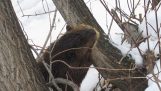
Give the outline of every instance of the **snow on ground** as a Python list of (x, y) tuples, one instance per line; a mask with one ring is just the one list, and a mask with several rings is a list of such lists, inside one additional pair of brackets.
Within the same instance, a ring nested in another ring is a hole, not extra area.
[[(17, 15), (20, 20), (21, 23), (22, 21), (23, 27), (29, 38), (30, 39), (37, 45), (42, 46), (45, 41), (47, 36), (50, 29), (50, 21), (51, 23), (53, 18), (54, 12), (50, 13), (50, 17), (49, 18), (49, 14), (46, 14), (34, 16), (24, 16), (23, 18), (23, 15), (21, 11), (19, 6), (20, 4), (22, 11), (26, 15), (33, 15), (50, 11), (54, 11), (55, 9), (55, 7), (52, 1), (53, 0), (48, 0), (44, 0), (43, 5), (41, 0), (12, 0), (13, 5)], [(57, 36), (62, 28), (65, 24), (65, 23), (59, 12), (57, 14), (56, 24), (54, 29), (52, 33), (52, 37), (51, 41), (54, 41), (57, 37)], [(48, 5), (49, 9), (48, 11), (47, 5)], [(48, 4), (46, 4), (46, 2), (44, 1), (47, 1)], [(32, 42), (30, 41), (29, 41), (30, 43)], [(19, 4), (18, 6), (18, 2)]]
[[(50, 29), (50, 22), (52, 22), (54, 12), (50, 13), (50, 15), (48, 14), (33, 16), (28, 17), (26, 16), (22, 17), (23, 15), (20, 9), (19, 4), (25, 15), (32, 15), (40, 13), (43, 13), (44, 11), (54, 11), (55, 9), (54, 5), (52, 1), (53, 0), (11, 0), (12, 2), (17, 15), (20, 21), (23, 25), (23, 28), (27, 34), (29, 39), (30, 39), (37, 45), (42, 46), (46, 39), (48, 33)], [(121, 29), (119, 28), (115, 22), (114, 21), (110, 31), (111, 44), (112, 42), (114, 46), (115, 46), (120, 49), (123, 55), (125, 55), (128, 53), (132, 55), (133, 59), (135, 59), (138, 65), (142, 64), (142, 59), (139, 53), (137, 48), (133, 48), (131, 51), (130, 48), (131, 46), (125, 41), (121, 46), (121, 42), (123, 35)], [(105, 32), (108, 33), (109, 26), (111, 22), (112, 19), (106, 11), (101, 4), (99, 0), (88, 0), (84, 0), (94, 16)], [(154, 48), (158, 40), (156, 33), (152, 30), (156, 28), (155, 13), (154, 11), (149, 11), (147, 17), (147, 21), (149, 22), (148, 29), (148, 30), (150, 37), (149, 42), (150, 40), (150, 49), (153, 49), (155, 54), (157, 55), (159, 53), (158, 49), (158, 45), (155, 49)], [(93, 87), (95, 87), (98, 81), (98, 73), (95, 69), (91, 68), (82, 83), (81, 87), (81, 91), (92, 91)], [(54, 41), (62, 28), (65, 24), (65, 23), (59, 12), (57, 14), (55, 26), (53, 30), (52, 35), (51, 41)], [(148, 83), (149, 87), (144, 91), (159, 91), (158, 86), (151, 80), (149, 80)], [(143, 1), (145, 0), (141, 0), (140, 4), (138, 6), (136, 9), (137, 12), (135, 12), (138, 18), (138, 14), (141, 13), (143, 14)], [(128, 15), (130, 13), (127, 4), (127, 2), (120, 2), (121, 9), (125, 11)], [(143, 20), (143, 22), (139, 27), (139, 29), (144, 32), (143, 33), (144, 37), (147, 37), (146, 33), (145, 20)], [(140, 44), (139, 48), (144, 52), (147, 50), (147, 41)], [(108, 7), (111, 9), (115, 7), (115, 0), (107, 0), (108, 2)], [(161, 16), (161, 7), (158, 11), (158, 19), (159, 21), (158, 24), (160, 28)], [(159, 66), (155, 66), (154, 70), (156, 74), (158, 72), (157, 67), (160, 68), (160, 62), (159, 60), (155, 63)], [(136, 4), (138, 0), (134, 0), (136, 6)], [(150, 73), (147, 77), (152, 77)], [(29, 41), (30, 45), (31, 44), (33, 42)], [(161, 78), (160, 74), (159, 73), (159, 78)], [(47, 5), (49, 6), (49, 10), (48, 9)], [(63, 32), (65, 31), (63, 28)], [(153, 28), (151, 26), (150, 26), (151, 24)], [(47, 2), (48, 4), (45, 3)]]

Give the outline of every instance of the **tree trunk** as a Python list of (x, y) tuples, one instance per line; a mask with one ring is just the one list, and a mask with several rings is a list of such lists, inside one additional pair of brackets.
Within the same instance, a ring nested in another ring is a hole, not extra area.
[[(53, 0), (54, 3), (57, 8), (63, 17), (67, 24), (71, 25), (75, 25), (83, 23), (86, 24), (90, 25), (94, 27), (99, 31), (100, 35), (100, 37), (97, 46), (93, 51), (92, 53), (94, 61), (93, 60), (93, 64), (97, 67), (103, 67), (109, 69), (130, 69), (130, 67), (134, 62), (134, 60), (132, 60), (127, 57), (125, 57), (122, 61), (120, 65), (119, 62), (123, 57), (120, 51), (111, 44), (110, 43), (108, 40), (108, 36), (107, 36), (99, 25), (96, 21), (93, 16), (90, 12), (88, 8), (85, 4), (83, 0)], [(104, 78), (106, 79), (125, 78), (129, 78), (127, 79), (122, 79), (110, 81), (112, 84), (119, 88), (123, 91), (143, 91), (147, 87), (147, 83), (146, 79), (130, 79), (130, 77), (142, 77), (146, 75), (142, 75), (146, 72), (141, 72), (137, 70), (127, 71), (115, 71), (99, 70), (99, 71)]]
[(22, 31), (15, 13), (11, 4), (11, 1), (9, 0), (0, 0), (0, 91), (48, 91), (48, 88), (44, 87), (42, 83), (41, 73), (40, 75), (36, 66), (36, 62), (30, 49), (27, 41)]

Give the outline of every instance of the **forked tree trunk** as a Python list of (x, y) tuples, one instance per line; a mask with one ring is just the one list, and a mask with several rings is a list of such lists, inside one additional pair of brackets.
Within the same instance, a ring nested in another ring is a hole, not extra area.
[(48, 89), (43, 86), (41, 78), (42, 77), (40, 73), (39, 75), (37, 68), (36, 70), (36, 62), (30, 49), (26, 39), (22, 31), (15, 13), (11, 4), (11, 1), (9, 0), (0, 0), (0, 91), (48, 91)]
[[(130, 69), (131, 64), (135, 61), (133, 60), (131, 60), (127, 57), (125, 57), (122, 61), (120, 65), (119, 62), (123, 57), (120, 51), (112, 45), (110, 44), (108, 40), (108, 36), (106, 35), (105, 34), (101, 27), (100, 27), (94, 18), (85, 4), (83, 0), (53, 0), (54, 3), (57, 8), (63, 17), (66, 22), (70, 25), (76, 25), (82, 23), (90, 25), (96, 28), (100, 33), (100, 37), (96, 48), (94, 49), (92, 54), (94, 59), (93, 64), (97, 67), (104, 67), (108, 69)], [(145, 91), (143, 90), (147, 87), (147, 83), (146, 79), (131, 79), (129, 77), (140, 77), (145, 76), (144, 73), (145, 72), (140, 72), (136, 70), (130, 71), (109, 71), (99, 70), (99, 71), (105, 79), (108, 79), (113, 78), (111, 79), (120, 78), (129, 78), (129, 79), (124, 79), (112, 80), (111, 83), (122, 90), (123, 91)]]

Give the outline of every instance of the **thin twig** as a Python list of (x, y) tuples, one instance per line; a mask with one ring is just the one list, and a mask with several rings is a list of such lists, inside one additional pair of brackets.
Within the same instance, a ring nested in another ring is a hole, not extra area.
[(31, 15), (33, 14), (29, 15), (31, 14), (25, 15), (27, 14), (22, 15), (22, 17), (26, 17), (27, 16), (28, 17), (41, 15), (47, 14), (55, 12), (55, 10), (51, 10), (51, 11), (40, 13), (36, 13), (35, 11), (35, 14)]
[[(53, 29), (53, 27), (51, 27), (47, 37), (45, 42), (43, 46), (41, 52), (40, 50), (39, 56), (41, 56), (43, 52), (43, 51), (45, 48), (50, 37)], [(56, 24), (55, 23), (57, 11), (57, 10), (56, 8), (55, 12), (52, 25)]]
[(109, 79), (105, 79), (108, 81), (121, 80), (134, 79), (146, 79), (146, 77), (122, 77), (120, 78), (115, 78), (111, 79), (113, 78)]
[(54, 60), (52, 63), (52, 64), (57, 63), (62, 63), (68, 67), (68, 68), (77, 70), (84, 69), (94, 68), (99, 70), (110, 71), (132, 71), (136, 69), (111, 69), (100, 67), (75, 67), (70, 65), (64, 61), (62, 60)]
[(23, 15), (24, 15), (23, 11), (19, 3), (19, 0), (17, 0), (18, 5), (22, 14)]
[[(108, 12), (113, 18), (120, 28), (124, 31), (126, 31), (130, 37), (131, 35), (129, 32), (129, 30), (128, 32), (125, 26), (122, 26), (122, 23), (115, 11), (113, 10), (110, 11), (104, 0), (100, 0), (100, 1), (105, 8)], [(143, 57), (142, 53), (139, 47), (137, 46), (136, 46), (141, 56)], [(137, 44), (133, 37), (131, 38), (135, 45), (137, 45)], [(114, 18), (114, 16), (115, 16), (115, 17)], [(124, 29), (125, 30), (123, 30), (123, 29)]]

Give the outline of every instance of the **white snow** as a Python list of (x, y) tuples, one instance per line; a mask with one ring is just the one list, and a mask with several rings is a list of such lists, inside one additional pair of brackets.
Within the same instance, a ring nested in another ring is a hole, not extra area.
[[(38, 15), (36, 16), (35, 13), (38, 14), (46, 12), (48, 12), (47, 7), (47, 3), (46, 5), (45, 0), (44, 0), (43, 4), (44, 2), (45, 11), (44, 10), (43, 8), (42, 1), (40, 0), (32, 0), (32, 2), (29, 1), (31, 0), (12, 0), (13, 5), (16, 12), (18, 19), (19, 17), (20, 22), (22, 22), (23, 26), (24, 29), (27, 34), (29, 39), (30, 39), (37, 45), (42, 46), (45, 41), (47, 36), (50, 29), (50, 21), (51, 23), (53, 18), (54, 12), (52, 12), (50, 13), (50, 17), (49, 19), (49, 14)], [(54, 41), (57, 37), (57, 36), (60, 32), (60, 31), (65, 24), (65, 23), (59, 12), (57, 13), (56, 24), (53, 30), (52, 34), (51, 41)], [(49, 11), (54, 11), (55, 9), (54, 5), (52, 1), (53, 0), (47, 0), (48, 5), (49, 7)], [(19, 2), (20, 5), (23, 11), (24, 15), (35, 15), (35, 16), (24, 16), (23, 18), (23, 15), (17, 2)], [(30, 40), (29, 42), (31, 42)]]
[[(148, 74), (150, 75), (147, 75), (147, 79), (149, 79), (148, 82), (149, 87), (145, 89), (147, 90), (144, 91), (160, 91), (157, 84), (156, 83), (154, 79), (152, 74)], [(158, 60), (157, 62), (156, 60), (156, 64), (154, 68), (154, 74), (156, 74), (157, 79), (159, 79), (160, 81), (161, 77), (160, 70), (161, 72), (160, 65), (160, 60)], [(161, 87), (161, 84), (159, 80), (158, 82)], [(159, 74), (158, 75), (158, 73), (159, 73)]]
[[(54, 4), (53, 4), (52, 0), (11, 0), (12, 2), (17, 15), (20, 21), (23, 25), (23, 27), (28, 36), (28, 38), (32, 40), (36, 45), (42, 46), (45, 40), (50, 29), (50, 22), (52, 22), (54, 12), (50, 13), (50, 17), (49, 19), (49, 14), (40, 15), (27, 17), (27, 16), (22, 17), (24, 13), (26, 15), (32, 15), (36, 14), (55, 10)], [(110, 40), (113, 45), (120, 49), (123, 55), (125, 56), (129, 53), (135, 61), (137, 65), (141, 65), (142, 63), (142, 58), (139, 53), (137, 48), (132, 48), (131, 50), (131, 46), (125, 41), (122, 45), (121, 42), (123, 36), (123, 32), (122, 31), (114, 21), (113, 23), (110, 31), (110, 35), (109, 35), (111, 40)], [(110, 15), (109, 15), (101, 4), (99, 0), (84, 0), (94, 16), (103, 29), (107, 33), (109, 32), (108, 30), (112, 19)], [(148, 11), (147, 18), (148, 24), (148, 32), (150, 37), (149, 39), (150, 49), (154, 51), (154, 52), (156, 56), (159, 52), (158, 46), (156, 46), (158, 39), (156, 32), (155, 33), (153, 29), (157, 30), (156, 29), (156, 25), (155, 12), (153, 11)], [(86, 77), (82, 83), (81, 87), (81, 91), (92, 91), (93, 89), (96, 85), (98, 81), (98, 73), (96, 69), (91, 68), (86, 76)], [(57, 14), (55, 26), (53, 30), (52, 35), (51, 41), (54, 41), (65, 23), (59, 12)], [(159, 91), (158, 87), (154, 81), (148, 80), (148, 88), (144, 91)], [(144, 15), (143, 0), (141, 0), (136, 9), (136, 15), (138, 18), (138, 14), (141, 13)], [(127, 2), (124, 2), (120, 1), (121, 9), (128, 14), (130, 14), (127, 4)], [(145, 18), (142, 23), (139, 25), (139, 29), (144, 32), (143, 33), (143, 37), (147, 37), (146, 33), (145, 20)], [(147, 45), (147, 41), (146, 41), (142, 43), (141, 43), (139, 47), (144, 54), (147, 49), (148, 49)], [(158, 27), (160, 30), (161, 20), (161, 8), (159, 8), (157, 13), (158, 19)], [(107, 4), (110, 9), (113, 9), (115, 6), (115, 0), (107, 0), (108, 2)], [(158, 66), (160, 72), (160, 62), (159, 59), (156, 63)], [(156, 65), (153, 72), (157, 73), (158, 71), (157, 67)], [(23, 13), (22, 13), (19, 6), (20, 5), (22, 9)], [(147, 77), (147, 78), (152, 76), (150, 73)], [(136, 4), (138, 0), (134, 0), (136, 6)], [(161, 77), (159, 73), (159, 80)], [(49, 6), (49, 11), (47, 6), (47, 5)], [(29, 42), (31, 44), (32, 44), (30, 40)], [(43, 7), (44, 4), (45, 10)], [(152, 29), (151, 25), (152, 26), (154, 27)], [(18, 5), (17, 1), (18, 3), (19, 1), (19, 5)], [(63, 29), (64, 33), (65, 29)], [(48, 4), (45, 3), (47, 2)]]
[[(97, 74), (99, 74), (97, 70), (93, 68), (90, 68), (88, 72), (81, 85), (80, 90), (81, 91), (93, 91), (93, 90), (96, 86), (99, 81), (98, 77), (99, 79), (99, 75)], [(90, 67), (94, 67), (92, 64)]]

